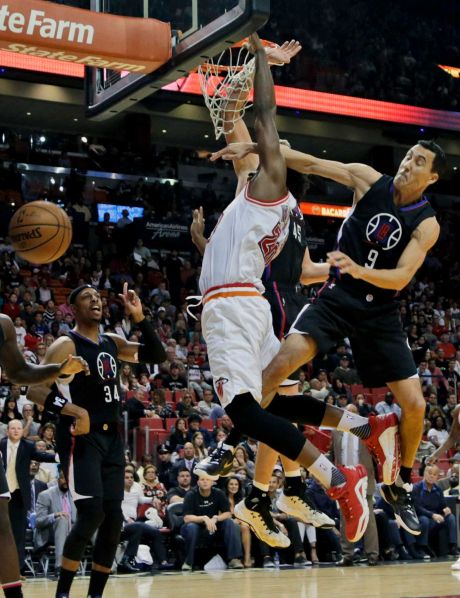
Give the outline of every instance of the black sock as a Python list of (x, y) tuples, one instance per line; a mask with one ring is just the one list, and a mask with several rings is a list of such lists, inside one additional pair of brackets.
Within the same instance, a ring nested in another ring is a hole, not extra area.
[(241, 434), (236, 427), (233, 427), (224, 442), (226, 444), (235, 447), (238, 445), (242, 438)]
[(268, 492), (262, 490), (253, 485), (248, 495), (245, 499), (245, 503), (248, 508), (251, 508), (257, 505), (260, 501), (268, 496)]
[(305, 489), (304, 485), (300, 476), (294, 477), (285, 477), (285, 479), (283, 491), (286, 496), (292, 496), (299, 495), (304, 493)]
[(89, 588), (88, 593), (88, 598), (101, 598), (106, 584), (109, 576), (109, 573), (98, 571), (93, 569), (91, 572)]
[(62, 568), (61, 568), (55, 596), (57, 598), (68, 598), (73, 580), (76, 574), (76, 571), (72, 571)]
[(13, 584), (6, 584), (2, 587), (4, 594), (6, 598), (21, 598), (23, 597), (22, 588), (22, 583), (19, 581)]
[(401, 465), (399, 474), (401, 478), (404, 483), (411, 483), (411, 480), (412, 468), (404, 467), (406, 466), (402, 466)]

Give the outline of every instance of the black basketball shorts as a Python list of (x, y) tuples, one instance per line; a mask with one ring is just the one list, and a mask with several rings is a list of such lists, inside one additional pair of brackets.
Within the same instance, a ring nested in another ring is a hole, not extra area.
[(269, 302), (272, 314), (274, 332), (278, 339), (282, 340), (293, 324), (299, 313), (309, 300), (306, 296), (294, 290), (287, 290), (278, 287), (276, 290), (274, 289), (267, 290), (263, 295)]
[(91, 432), (86, 435), (72, 437), (69, 433), (67, 426), (57, 434), (57, 447), (61, 464), (74, 500), (97, 497), (106, 500), (122, 500), (124, 495), (124, 450), (122, 438), (118, 431), (102, 432)]
[(368, 387), (380, 387), (389, 382), (403, 380), (416, 375), (416, 366), (407, 339), (400, 322), (398, 309), (395, 303), (379, 302), (371, 296), (354, 295), (333, 283), (328, 283), (314, 302), (304, 307), (291, 327), (289, 334), (296, 333), (309, 335), (316, 341), (319, 351), (326, 353), (339, 341), (348, 336), (350, 341), (354, 359), (358, 373), (364, 385)]
[(10, 498), (9, 488), (8, 487), (5, 470), (3, 464), (1, 457), (0, 458), (0, 498)]

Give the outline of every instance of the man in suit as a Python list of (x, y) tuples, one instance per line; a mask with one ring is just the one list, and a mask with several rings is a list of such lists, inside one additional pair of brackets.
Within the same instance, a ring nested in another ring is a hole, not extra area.
[(37, 451), (34, 443), (23, 438), (23, 426), (20, 420), (11, 420), (8, 425), (8, 435), (0, 441), (0, 451), (5, 469), (8, 486), (11, 497), (8, 507), (11, 525), (18, 552), (20, 568), (24, 567), (25, 553), (25, 539), (27, 524), (27, 513), (30, 509), (31, 501), (30, 464), (32, 460), (43, 462), (55, 462), (55, 454)]
[(39, 494), (36, 506), (36, 524), (34, 536), (34, 545), (37, 550), (49, 544), (54, 544), (55, 548), (55, 575), (58, 576), (61, 565), (64, 544), (72, 525), (76, 519), (76, 509), (63, 472), (60, 467), (58, 480), (58, 484), (47, 489)]
[(36, 477), (40, 469), (40, 465), (38, 461), (32, 460), (30, 463), (29, 471), (30, 481), (31, 496), (30, 507), (27, 514), (28, 523), (28, 527), (34, 531), (36, 519), (36, 507), (37, 501), (39, 494), (48, 488), (47, 484), (41, 480)]
[(198, 461), (195, 457), (193, 444), (190, 442), (185, 442), (183, 449), (183, 458), (176, 461), (175, 465), (170, 474), (170, 478), (171, 486), (173, 486), (177, 479), (179, 472), (184, 469), (187, 469), (190, 473), (192, 477), (191, 481), (191, 485), (194, 486), (196, 485), (198, 477), (193, 473), (195, 467), (198, 463)]
[[(369, 565), (374, 567), (378, 562), (379, 548), (377, 527), (375, 517), (373, 511), (373, 495), (376, 487), (373, 460), (365, 444), (356, 436), (347, 432), (335, 430), (332, 433), (331, 459), (337, 465), (343, 465), (352, 466), (359, 463), (363, 464), (367, 471), (368, 476), (367, 497), (367, 501), (369, 508), (369, 522), (366, 530), (364, 534), (364, 546)], [(350, 543), (345, 536), (345, 525), (341, 514), (341, 546), (343, 558), (337, 564), (340, 566), (353, 566), (354, 543)], [(345, 409), (354, 413), (358, 412), (357, 407), (353, 404), (348, 404)]]

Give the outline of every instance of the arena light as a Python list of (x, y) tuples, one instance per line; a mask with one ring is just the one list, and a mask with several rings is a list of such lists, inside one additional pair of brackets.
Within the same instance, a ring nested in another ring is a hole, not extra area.
[[(460, 131), (460, 112), (437, 110), (396, 103), (373, 100), (335, 94), (281, 86), (276, 86), (276, 94), (278, 106), (300, 111), (316, 112), (410, 125)], [(17, 54), (0, 50), (0, 66), (80, 78), (84, 77), (84, 66), (61, 61)], [(164, 90), (195, 95), (202, 95), (197, 73), (193, 73), (187, 77), (162, 87)], [(445, 67), (450, 69), (455, 67)]]

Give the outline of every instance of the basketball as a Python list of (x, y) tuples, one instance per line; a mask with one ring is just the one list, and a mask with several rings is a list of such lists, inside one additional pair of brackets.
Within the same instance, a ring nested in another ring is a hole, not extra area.
[(34, 201), (24, 205), (15, 212), (9, 226), (9, 235), (11, 239), (13, 248), (18, 255), (29, 262), (36, 264), (46, 264), (54, 261), (63, 255), (70, 245), (72, 234), (72, 225), (65, 211), (55, 204), (47, 201)]

